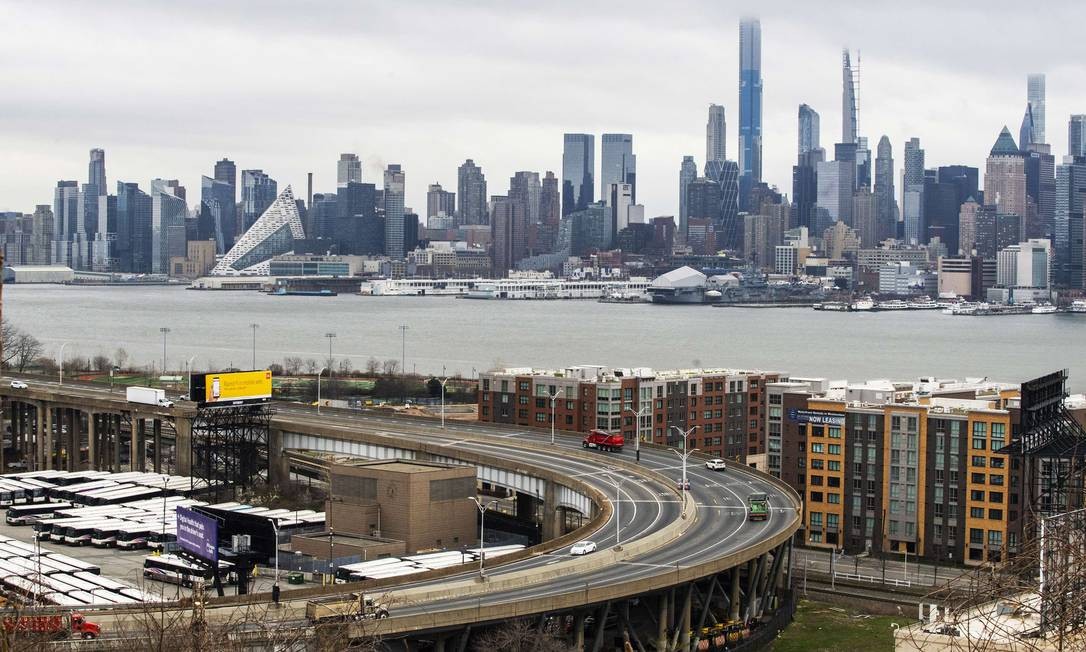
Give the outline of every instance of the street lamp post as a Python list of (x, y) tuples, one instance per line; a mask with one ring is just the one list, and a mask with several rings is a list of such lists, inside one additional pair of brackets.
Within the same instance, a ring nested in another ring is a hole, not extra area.
[(551, 427), (550, 442), (553, 446), (555, 443), (555, 411), (557, 399), (562, 396), (564, 392), (564, 388), (560, 388), (552, 395), (550, 395), (551, 416), (550, 423)]
[[(449, 378), (446, 376), (440, 379), (441, 391), (441, 426), (443, 430), (445, 427), (445, 388)], [(445, 375), (445, 367), (444, 364), (442, 374)]]
[(280, 587), (279, 583), (280, 579), (279, 562), (279, 533), (278, 518), (272, 520), (272, 524), (275, 543), (274, 547), (275, 561), (275, 580), (273, 586), (272, 595), (274, 604), (278, 607), (279, 603)]
[(63, 342), (59, 350), (58, 357), (59, 385), (63, 385), (63, 353), (65, 348), (68, 344), (68, 342)]
[(328, 338), (328, 364), (326, 368), (328, 370), (331, 382), (334, 367), (332, 353), (332, 347), (333, 339), (337, 337), (336, 332), (325, 332), (324, 337)]
[(621, 549), (620, 529), (621, 525), (620, 509), (621, 495), (621, 489), (624, 479), (620, 477), (616, 481), (610, 474), (603, 477), (616, 489), (615, 508), (616, 536), (616, 550)]
[(251, 369), (256, 370), (256, 332), (260, 325), (256, 323), (251, 323), (250, 327), (252, 330), (252, 364)]
[[(682, 461), (682, 491), (685, 492), (688, 485), (687, 474), (687, 462), (690, 455), (698, 450), (697, 448), (687, 450), (687, 438), (696, 430), (697, 426), (693, 426), (689, 430), (685, 431), (676, 426), (671, 427), (681, 434), (683, 443), (683, 451), (681, 454), (677, 451), (671, 450), (679, 456)], [(683, 499), (681, 511), (681, 516), (685, 519), (686, 494), (683, 492)]]
[(110, 369), (110, 392), (113, 393), (114, 391), (114, 385), (115, 373), (121, 370), (117, 365), (113, 365)]
[(473, 496), (468, 498), (475, 503), (480, 512), (480, 523), (479, 574), (480, 580), (485, 579), (484, 567), (485, 555), (485, 532), (484, 528), (485, 520), (485, 511), (498, 502), (497, 500), (491, 500), (484, 505), (477, 497)]
[(401, 372), (404, 377), (406, 377), (406, 332), (409, 328), (406, 324), (402, 324), (398, 327), (401, 332)]
[(167, 354), (166, 356), (167, 348), (167, 336), (171, 331), (171, 329), (167, 327), (162, 327), (158, 330), (162, 333), (163, 339), (163, 348), (162, 367), (162, 372), (165, 376), (167, 365)]
[(188, 379), (188, 383), (187, 381), (189, 399), (192, 400), (192, 366), (196, 356), (194, 355), (189, 358), (186, 363), (186, 370)]
[(636, 411), (631, 408), (627, 408), (627, 410), (635, 415), (637, 420), (635, 426), (635, 447), (636, 461), (640, 462), (640, 419), (651, 411), (652, 407), (651, 403)]
[(317, 413), (320, 414), (321, 400), (321, 377), (323, 373), (328, 367), (323, 367), (318, 371), (317, 378)]

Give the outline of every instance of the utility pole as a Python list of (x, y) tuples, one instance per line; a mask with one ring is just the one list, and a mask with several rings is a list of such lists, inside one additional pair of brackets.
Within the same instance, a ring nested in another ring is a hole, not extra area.
[(406, 339), (406, 332), (409, 328), (406, 324), (402, 324), (398, 327), (401, 332), (401, 343), (402, 347), (401, 354), (401, 373), (406, 378)]
[(671, 427), (682, 435), (683, 451), (681, 454), (673, 449), (670, 449), (677, 454), (682, 461), (682, 477), (681, 481), (682, 499), (681, 517), (685, 519), (686, 493), (688, 484), (687, 473), (687, 462), (689, 455), (697, 451), (697, 448), (691, 449), (687, 452), (687, 438), (697, 429), (697, 425), (692, 427), (685, 432), (676, 426)]
[(251, 369), (257, 369), (256, 362), (256, 332), (260, 325), (256, 323), (251, 323), (250, 327), (252, 330), (252, 364)]
[(336, 332), (326, 332), (324, 336), (328, 339), (328, 345), (329, 349), (327, 369), (329, 374), (330, 389), (334, 389), (334, 385), (331, 384), (334, 371), (333, 367), (334, 367), (332, 355), (332, 345), (333, 339), (337, 337)]
[(167, 349), (167, 336), (171, 331), (171, 329), (167, 327), (162, 327), (159, 329), (162, 334), (163, 338), (163, 348), (162, 367), (162, 372), (165, 376), (167, 365), (167, 357), (166, 353)]

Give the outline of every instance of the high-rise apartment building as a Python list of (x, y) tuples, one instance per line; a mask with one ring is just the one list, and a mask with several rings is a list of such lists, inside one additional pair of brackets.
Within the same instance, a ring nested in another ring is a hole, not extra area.
[(356, 154), (350, 153), (342, 153), (337, 163), (337, 187), (342, 188), (351, 182), (362, 183), (362, 168), (360, 159)]
[(405, 175), (399, 164), (389, 164), (384, 173), (383, 201), (385, 224), (385, 255), (395, 260), (402, 259), (406, 254), (405, 245)]
[(687, 221), (689, 216), (687, 191), (689, 184), (697, 178), (697, 167), (693, 156), (688, 155), (683, 157), (679, 173), (679, 222), (677, 226), (679, 242), (685, 242), (685, 237), (687, 229)]
[(706, 165), (714, 161), (723, 161), (727, 159), (726, 152), (726, 141), (727, 137), (725, 108), (721, 105), (709, 104), (708, 117), (706, 128)]
[[(817, 198), (813, 216), (813, 223), (810, 227), (814, 233), (820, 234), (833, 225), (835, 221), (848, 219), (845, 223), (851, 223), (851, 209), (852, 187), (849, 161), (821, 161), (816, 166), (817, 184)], [(845, 208), (846, 201), (849, 206)]]
[(69, 266), (73, 266), (72, 242), (77, 239), (77, 233), (82, 228), (78, 218), (80, 211), (80, 193), (77, 181), (71, 180), (58, 181), (54, 194), (53, 214), (54, 218), (53, 237), (50, 256), (52, 264)]
[(525, 205), (524, 201), (505, 196), (492, 196), (490, 204), (491, 210), (490, 221), (492, 245), (492, 271), (495, 277), (502, 278), (506, 277), (509, 271), (515, 269), (516, 263), (524, 257), (527, 251), (528, 223), (525, 212)]
[[(761, 64), (761, 32), (760, 21), (755, 18), (746, 18), (740, 21), (739, 46), (740, 50), (739, 91), (739, 163), (740, 177), (747, 180), (742, 185), (741, 192), (748, 191), (751, 186), (762, 179), (762, 87)], [(745, 204), (745, 199), (741, 199), (741, 204)]]
[(920, 146), (919, 138), (914, 137), (905, 143), (904, 152), (904, 165), (902, 183), (902, 206), (901, 213), (903, 221), (904, 235), (905, 242), (911, 244), (922, 244), (927, 231), (923, 213), (924, 163), (924, 151)]
[(817, 168), (819, 164), (825, 161), (825, 151), (820, 147), (816, 147), (800, 155), (797, 165), (793, 167), (793, 198), (791, 224), (792, 228), (799, 227), (814, 228), (816, 220), (817, 190)]
[(807, 104), (800, 104), (798, 111), (798, 144), (797, 153), (799, 164), (803, 165), (807, 153), (820, 147), (820, 115)]
[(201, 200), (198, 221), (198, 239), (203, 240), (215, 239), (217, 254), (224, 254), (232, 247), (236, 238), (236, 218), (235, 187), (228, 182), (204, 176), (201, 179)]
[(217, 261), (212, 271), (213, 275), (235, 274), (241, 272), (257, 275), (270, 275), (270, 260), (276, 256), (293, 251), (295, 241), (306, 239), (298, 209), (291, 187), (287, 186), (259, 217), (252, 227), (239, 237), (236, 243), (227, 254)]
[(439, 216), (452, 216), (455, 212), (455, 193), (445, 191), (439, 183), (435, 183), (428, 186), (427, 197), (427, 219)]
[(1027, 75), (1027, 100), (1031, 108), (1033, 119), (1033, 126), (1034, 142), (1041, 143), (1046, 143), (1046, 102), (1045, 75), (1041, 73)]
[(467, 159), (458, 169), (458, 189), (459, 205), (458, 212), (460, 225), (480, 225), (488, 223), (487, 206), (487, 186), (485, 176), (481, 168), (475, 164), (472, 159)]
[(632, 149), (632, 134), (602, 134), (601, 165), (601, 197), (605, 196), (611, 184), (621, 183), (630, 185), (636, 199), (636, 157)]
[(187, 252), (186, 221), (188, 213), (184, 187), (176, 180), (153, 179), (151, 183), (151, 206), (152, 210), (151, 229), (151, 274), (169, 274), (170, 268), (169, 263), (171, 256), (184, 258)]
[(594, 201), (594, 172), (595, 164), (594, 135), (588, 134), (566, 133), (564, 137), (563, 159), (562, 210), (563, 216), (575, 211), (583, 210)]
[(241, 201), (242, 205), (241, 215), (242, 219), (242, 229), (246, 230), (252, 226), (277, 197), (278, 193), (276, 181), (259, 169), (243, 170), (241, 179), (242, 191)]
[(998, 213), (1018, 215), (1021, 220), (1022, 230), (1020, 241), (1025, 241), (1027, 212), (1027, 203), (1025, 159), (1012, 137), (1008, 129), (1004, 127), (992, 148), (986, 164), (986, 171), (984, 181), (984, 189), (985, 203), (996, 206)]
[(53, 237), (55, 225), (54, 214), (49, 205), (36, 205), (32, 218), (32, 227), (31, 250), (27, 264), (48, 265), (52, 262), (51, 258)]
[(1083, 258), (1084, 203), (1086, 203), (1086, 156), (1066, 157), (1063, 164), (1056, 166), (1056, 189), (1054, 203), (1054, 240), (1055, 274), (1056, 282), (1063, 287), (1080, 288), (1085, 287), (1083, 276), (1085, 268)]

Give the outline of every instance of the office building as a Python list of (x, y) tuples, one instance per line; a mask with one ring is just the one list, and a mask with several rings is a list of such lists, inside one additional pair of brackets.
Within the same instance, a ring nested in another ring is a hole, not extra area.
[(723, 161), (727, 159), (726, 152), (726, 124), (725, 107), (715, 104), (710, 104), (706, 129), (706, 164), (712, 161)]
[[(756, 18), (745, 18), (740, 23), (739, 47), (740, 49), (739, 92), (739, 167), (741, 180), (741, 195), (755, 183), (762, 180), (762, 87), (761, 64), (761, 30), (760, 21)], [(745, 197), (741, 197), (740, 206), (745, 206)]]
[(817, 166), (825, 161), (825, 151), (818, 146), (801, 155), (797, 165), (793, 167), (793, 208), (790, 222), (793, 227), (814, 227), (816, 220), (817, 190)]
[(1086, 156), (1086, 115), (1082, 114), (1076, 114), (1070, 116), (1068, 128), (1068, 157), (1082, 156)]
[(922, 244), (927, 230), (923, 213), (924, 163), (924, 150), (920, 148), (920, 142), (918, 138), (912, 138), (905, 143), (904, 154), (904, 164), (902, 190), (902, 216), (905, 242), (912, 244)]
[(1080, 288), (1084, 287), (1083, 270), (1083, 223), (1084, 201), (1086, 197), (1086, 157), (1067, 157), (1061, 165), (1056, 166), (1056, 189), (1054, 203), (1054, 250), (1057, 284), (1063, 287)]
[[(374, 247), (373, 229), (384, 226), (377, 214), (377, 191), (374, 184), (349, 181), (341, 187), (334, 197), (336, 211), (333, 229), (328, 231), (324, 214), (313, 222), (324, 222), (325, 230), (307, 234), (310, 238), (323, 237), (329, 239), (336, 244), (338, 253), (346, 255), (382, 254), (383, 248)], [(326, 196), (325, 201), (332, 198)], [(383, 234), (380, 239), (383, 243)]]
[(959, 250), (959, 219), (960, 207), (958, 186), (952, 183), (943, 183), (938, 180), (938, 174), (934, 171), (928, 171), (924, 181), (922, 198), (924, 202), (922, 212), (925, 218), (925, 231), (922, 235), (922, 242), (927, 243), (937, 237), (946, 245), (950, 255), (957, 255)]
[(601, 197), (605, 196), (612, 184), (630, 184), (634, 200), (636, 204), (636, 157), (632, 151), (632, 134), (603, 134), (601, 138), (602, 143), (601, 158)]
[(1028, 238), (1044, 238), (1053, 239), (1055, 231), (1055, 202), (1056, 198), (1055, 157), (1051, 154), (1049, 145), (1041, 143), (1033, 143), (1022, 154), (1024, 158), (1026, 183), (1027, 207), (1026, 234)]
[(564, 137), (563, 162), (562, 178), (563, 182), (561, 192), (563, 216), (575, 211), (583, 210), (594, 201), (594, 172), (595, 166), (594, 135), (567, 133)]
[(610, 239), (612, 243), (619, 232), (628, 227), (631, 222), (631, 213), (636, 205), (633, 199), (632, 185), (615, 183), (607, 188), (604, 200), (607, 205), (609, 216), (609, 223)]
[(697, 178), (697, 167), (693, 156), (688, 155), (683, 157), (679, 173), (679, 222), (677, 226), (679, 241), (684, 242), (685, 238), (687, 221), (689, 216), (687, 191), (689, 184)]
[(493, 274), (498, 278), (506, 277), (509, 271), (516, 268), (516, 263), (524, 257), (527, 251), (528, 225), (525, 202), (506, 196), (492, 196), (490, 204), (491, 208), (492, 266)]
[(852, 214), (853, 226), (862, 247), (873, 247), (880, 243), (877, 216), (878, 198), (868, 187), (862, 187), (853, 194), (853, 203)]
[(212, 272), (213, 275), (235, 275), (239, 274), (268, 275), (270, 270), (269, 261), (276, 256), (288, 253), (293, 253), (295, 240), (305, 240), (305, 235), (291, 187), (287, 187), (254, 223), (252, 227), (243, 234), (231, 250), (217, 262)]
[(528, 226), (540, 223), (542, 188), (539, 173), (530, 171), (518, 171), (510, 179), (509, 199), (522, 205), (523, 218)]
[(188, 212), (184, 187), (176, 180), (153, 179), (150, 186), (152, 211), (151, 230), (151, 273), (166, 275), (170, 273), (170, 258), (175, 257), (184, 257), (186, 253), (186, 221)]
[(242, 188), (242, 194), (241, 198), (242, 208), (241, 214), (242, 220), (242, 229), (248, 230), (276, 199), (277, 195), (277, 182), (259, 169), (253, 170), (243, 170), (241, 178)]
[(384, 173), (383, 201), (385, 224), (385, 255), (395, 260), (403, 258), (406, 252), (405, 245), (405, 176), (400, 164), (389, 164)]
[(1033, 133), (1034, 139), (1030, 142), (1041, 143), (1047, 143), (1046, 132), (1046, 99), (1045, 74), (1028, 74), (1027, 79), (1027, 100), (1033, 120)]
[[(741, 180), (739, 166), (735, 161), (724, 161), (719, 170), (717, 181), (720, 188), (720, 201), (719, 218), (716, 229), (720, 246), (736, 252), (741, 249), (742, 244), (741, 240), (743, 233), (740, 215)], [(752, 190), (748, 188), (748, 201)]]
[(483, 225), (488, 224), (487, 204), (487, 186), (485, 176), (481, 168), (474, 163), (472, 159), (467, 159), (458, 169), (458, 189), (459, 205), (458, 212), (460, 225)]
[(26, 265), (48, 265), (52, 262), (51, 258), (55, 224), (54, 214), (49, 205), (37, 205), (32, 216), (32, 233), (30, 253)]
[(541, 184), (539, 207), (539, 222), (536, 243), (536, 249), (541, 252), (553, 252), (556, 246), (561, 217), (561, 205), (559, 185), (556, 175), (551, 171), (547, 171), (542, 179)]
[(984, 187), (985, 202), (996, 207), (998, 213), (1018, 215), (1021, 220), (1023, 230), (1019, 240), (1024, 240), (1027, 211), (1025, 160), (1007, 128), (1003, 128), (991, 150), (987, 160)]
[(105, 167), (105, 154), (103, 149), (96, 148), (90, 150), (90, 157), (88, 169), (88, 185), (93, 187), (99, 196), (108, 194), (107, 181)]
[(687, 184), (687, 219), (707, 219), (718, 225), (722, 221), (721, 210), (723, 201), (721, 185), (705, 177), (699, 177)]
[(997, 284), (1004, 288), (1050, 289), (1051, 275), (1051, 243), (1045, 239), (1031, 239), (1031, 240), (1006, 247), (998, 252), (997, 261)]
[(72, 241), (77, 238), (76, 232), (81, 228), (78, 218), (79, 214), (80, 196), (78, 182), (73, 180), (58, 181), (54, 194), (53, 213), (54, 217), (53, 236), (51, 243), (50, 259), (52, 264), (72, 267)]
[(816, 166), (817, 182), (817, 197), (811, 229), (816, 234), (820, 234), (838, 220), (851, 224), (852, 182), (852, 166), (849, 161), (821, 161)]
[(350, 182), (362, 183), (362, 168), (360, 159), (356, 154), (350, 153), (342, 153), (337, 163), (337, 188), (343, 188)]
[(117, 223), (116, 254), (118, 271), (133, 273), (150, 273), (152, 265), (151, 254), (152, 212), (151, 196), (140, 190), (138, 184), (117, 181)]
[(883, 134), (878, 144), (875, 162), (874, 181), (874, 191), (876, 198), (876, 226), (875, 241), (871, 243), (864, 243), (866, 247), (896, 236), (897, 222), (897, 208), (894, 185), (894, 163), (892, 153), (892, 147), (888, 137)]
[(776, 248), (781, 245), (783, 236), (785, 221), (781, 211), (776, 211), (776, 214), (766, 214), (744, 215), (743, 220), (744, 233), (743, 240), (743, 254), (745, 259), (749, 261), (757, 268), (774, 269), (776, 262)]

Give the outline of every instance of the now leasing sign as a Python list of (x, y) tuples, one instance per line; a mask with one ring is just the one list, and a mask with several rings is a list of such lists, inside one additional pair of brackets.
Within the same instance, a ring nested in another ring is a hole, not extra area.
[(830, 412), (807, 410), (802, 410), (791, 408), (788, 412), (789, 420), (802, 424), (808, 423), (818, 425), (844, 426), (845, 422), (845, 417), (843, 414)]
[(218, 563), (218, 524), (217, 520), (182, 507), (176, 507), (176, 529), (177, 543), (181, 549), (204, 560), (214, 563)]

